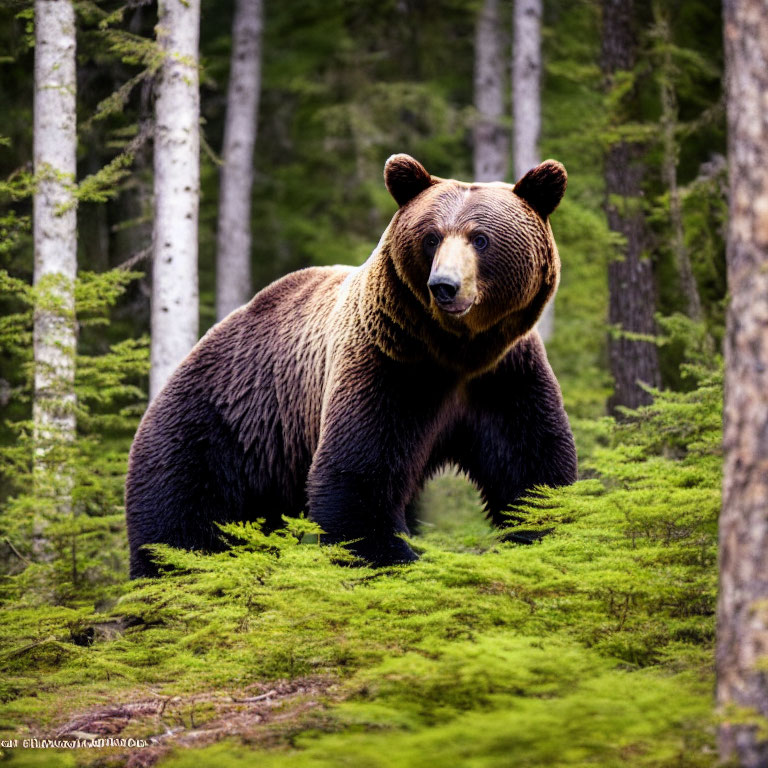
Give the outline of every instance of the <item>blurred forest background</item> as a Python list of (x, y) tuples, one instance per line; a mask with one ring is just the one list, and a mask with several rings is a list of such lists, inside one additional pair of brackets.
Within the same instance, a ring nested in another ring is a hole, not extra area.
[[(341, 568), (307, 539), (308, 521), (266, 538), (253, 527), (237, 528), (243, 543), (236, 557), (162, 552), (173, 573), (161, 584), (129, 585), (122, 498), (128, 447), (148, 400), (152, 293), (153, 107), (161, 58), (155, 40), (158, 7), (150, 1), (76, 2), (77, 80), (77, 252), (74, 435), (44, 451), (54, 474), (41, 475), (39, 434), (34, 427), (33, 314), (46, 297), (33, 286), (32, 198), (34, 14), (30, 2), (6, 0), (0, 8), (0, 284), (0, 456), (0, 561), (4, 609), (0, 732), (11, 735), (118, 734), (157, 738), (144, 752), (93, 750), (77, 754), (78, 763), (114, 760), (186, 765), (186, 747), (202, 746), (216, 762), (273, 765), (376, 765), (715, 765), (712, 701), (717, 532), (721, 476), (722, 344), (725, 332), (727, 183), (721, 7), (710, 0), (645, 1), (543, 0), (538, 158), (556, 157), (569, 170), (568, 194), (551, 220), (563, 267), (547, 349), (576, 434), (582, 480), (572, 488), (547, 492), (529, 508), (530, 524), (556, 531), (534, 548), (500, 544), (483, 520), (477, 495), (463, 478), (446, 475), (429, 484), (421, 504), (425, 530), (414, 542), (424, 558), (412, 568), (382, 573)], [(437, 176), (477, 179), (482, 126), (491, 119), (500, 177), (515, 182), (515, 160), (513, 2), (471, 0), (264, 0), (250, 220), (252, 292), (295, 268), (365, 261), (396, 209), (382, 182), (383, 163), (392, 152), (409, 152)], [(202, 0), (200, 32), (199, 334), (216, 322), (217, 229), (235, 3)], [(499, 54), (495, 81), (478, 77), (478, 62), (489, 44), (479, 29), (490, 11)], [(485, 86), (501, 94), (500, 112), (488, 116)], [(2, 757), (24, 764), (39, 758), (9, 748)], [(48, 764), (72, 765), (66, 752), (47, 753)]]

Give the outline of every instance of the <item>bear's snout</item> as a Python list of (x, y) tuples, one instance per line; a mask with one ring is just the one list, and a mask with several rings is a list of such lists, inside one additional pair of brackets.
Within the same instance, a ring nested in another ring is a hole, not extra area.
[(442, 305), (451, 303), (454, 299), (460, 287), (460, 283), (451, 277), (441, 275), (437, 275), (430, 278), (428, 285), (430, 291), (438, 304)]
[(427, 285), (437, 308), (443, 312), (454, 315), (462, 315), (469, 311), (477, 297), (477, 264), (475, 252), (463, 238), (458, 236), (448, 236), (440, 245), (433, 261)]

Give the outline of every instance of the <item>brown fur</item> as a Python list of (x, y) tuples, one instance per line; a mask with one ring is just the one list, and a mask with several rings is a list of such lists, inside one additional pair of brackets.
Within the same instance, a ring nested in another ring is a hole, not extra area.
[[(564, 187), (564, 169), (551, 161), (537, 169), (539, 184), (522, 183), (533, 203), (522, 198), (511, 185), (465, 183), (431, 177), (414, 159), (401, 155), (391, 158), (384, 173), (388, 187), (401, 206), (368, 261), (361, 267), (310, 268), (285, 276), (209, 331), (185, 360), (146, 413), (132, 447), (126, 497), (133, 577), (156, 572), (141, 545), (158, 541), (189, 548), (214, 549), (222, 546), (215, 522), (264, 518), (271, 527), (307, 508), (333, 541), (359, 540), (352, 548), (376, 564), (413, 559), (413, 551), (395, 534), (406, 531), (405, 510), (428, 475), (447, 460), (459, 463), (481, 488), (494, 522), (503, 523), (503, 510), (534, 484), (571, 482), (575, 477), (575, 454), (559, 391), (533, 326), (558, 283), (559, 259), (547, 218), (538, 212), (554, 206), (539, 186)], [(459, 298), (475, 297), (461, 317), (442, 311), (427, 287), (431, 269), (442, 258), (463, 275)], [(476, 232), (488, 234), (488, 246), (479, 254), (470, 243)], [(442, 239), (434, 254), (424, 247), (424, 237), (432, 231)]]

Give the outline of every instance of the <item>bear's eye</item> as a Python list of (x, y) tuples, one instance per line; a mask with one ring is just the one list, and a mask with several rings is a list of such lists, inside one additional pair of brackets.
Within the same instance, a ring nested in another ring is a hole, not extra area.
[(431, 251), (436, 249), (440, 243), (440, 239), (438, 235), (434, 233), (428, 233), (424, 238), (424, 246), (427, 250)]
[(481, 234), (476, 234), (472, 239), (472, 244), (476, 250), (481, 251), (487, 247), (489, 243), (488, 239), (485, 235)]

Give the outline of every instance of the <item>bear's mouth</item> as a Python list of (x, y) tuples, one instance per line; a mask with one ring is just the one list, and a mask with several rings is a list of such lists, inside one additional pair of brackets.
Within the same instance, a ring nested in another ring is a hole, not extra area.
[(468, 299), (465, 300), (442, 302), (435, 300), (435, 303), (439, 310), (455, 317), (462, 317), (467, 314), (474, 304), (474, 300)]

